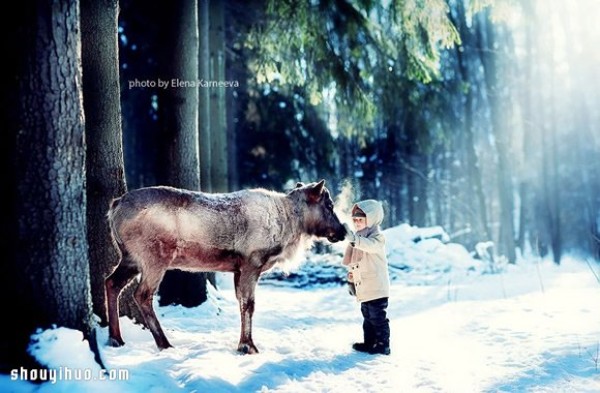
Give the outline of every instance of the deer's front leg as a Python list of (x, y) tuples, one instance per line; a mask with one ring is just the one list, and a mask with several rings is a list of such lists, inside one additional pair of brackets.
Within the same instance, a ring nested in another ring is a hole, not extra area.
[(254, 298), (256, 286), (260, 272), (252, 270), (248, 271), (234, 272), (234, 281), (236, 296), (239, 302), (241, 319), (241, 330), (240, 339), (237, 351), (244, 354), (254, 354), (259, 352), (252, 340), (252, 318), (254, 310), (255, 302)]

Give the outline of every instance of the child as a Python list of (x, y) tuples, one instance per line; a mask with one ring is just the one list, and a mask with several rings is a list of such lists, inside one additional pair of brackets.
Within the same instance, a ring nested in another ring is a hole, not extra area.
[(389, 339), (390, 334), (389, 321), (386, 315), (389, 293), (389, 282), (388, 265), (385, 250), (385, 239), (379, 227), (383, 219), (383, 208), (381, 203), (375, 200), (365, 200), (355, 204), (352, 209), (352, 216), (356, 233), (349, 228), (348, 224), (344, 224), (347, 231), (347, 238), (350, 243), (347, 247), (342, 263), (349, 268), (348, 278), (354, 285), (356, 297), (361, 304), (361, 311), (364, 318), (363, 325), (364, 342), (352, 344), (355, 350), (372, 354), (390, 354)]

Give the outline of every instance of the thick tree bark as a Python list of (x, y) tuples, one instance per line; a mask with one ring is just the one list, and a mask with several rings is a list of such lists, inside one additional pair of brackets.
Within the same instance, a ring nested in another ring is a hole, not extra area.
[[(162, 21), (164, 28), (162, 47), (165, 55), (164, 78), (169, 81), (178, 80), (184, 84), (170, 85), (161, 93), (159, 106), (162, 125), (163, 150), (166, 154), (163, 161), (165, 170), (161, 183), (192, 190), (200, 190), (199, 144), (198, 139), (199, 102), (198, 73), (199, 46), (198, 27), (198, 9), (196, 0), (179, 0), (170, 3)], [(207, 299), (206, 284), (206, 274), (175, 271), (167, 271), (159, 289), (160, 305), (179, 304), (190, 307), (203, 303)], [(193, 82), (197, 84), (186, 86), (185, 82)]]
[[(112, 271), (119, 261), (118, 253), (112, 243), (106, 215), (110, 201), (126, 192), (124, 172), (121, 120), (117, 19), (119, 10), (118, 0), (97, 1), (91, 0), (81, 0), (82, 59), (83, 71), (83, 89), (86, 124), (87, 154), (87, 210), (91, 289), (94, 313), (100, 317), (101, 323), (106, 324), (105, 296), (104, 279)], [(132, 287), (120, 299), (120, 309), (122, 313), (140, 322), (144, 321), (132, 297)]]
[[(162, 180), (174, 186), (194, 190), (200, 190), (198, 127), (198, 43), (197, 0), (179, 0), (170, 3), (162, 21), (164, 29), (162, 36), (162, 48), (164, 55), (163, 71), (164, 79), (170, 82), (168, 87), (160, 92), (159, 103), (163, 156), (164, 154)], [(186, 85), (189, 81), (197, 85)]]
[(2, 336), (2, 369), (26, 363), (26, 347), (29, 335), (37, 328), (45, 328), (54, 324), (80, 330), (94, 345), (86, 225), (85, 153), (84, 122), (81, 89), (79, 3), (74, 0), (58, 0), (50, 2), (40, 1), (18, 5), (13, 16), (20, 24), (10, 37), (20, 37), (14, 51), (7, 59), (16, 66), (10, 82), (12, 101), (6, 119), (6, 131), (11, 137), (13, 152), (10, 168), (13, 194), (9, 208), (14, 225), (8, 245), (11, 249), (2, 277), (2, 298), (9, 299), (11, 320)]

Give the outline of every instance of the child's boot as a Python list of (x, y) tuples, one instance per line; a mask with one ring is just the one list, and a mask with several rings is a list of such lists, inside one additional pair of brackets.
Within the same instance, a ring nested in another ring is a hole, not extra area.
[(378, 342), (369, 348), (368, 353), (373, 354), (377, 354), (390, 355), (391, 351), (389, 345), (389, 343), (382, 342)]

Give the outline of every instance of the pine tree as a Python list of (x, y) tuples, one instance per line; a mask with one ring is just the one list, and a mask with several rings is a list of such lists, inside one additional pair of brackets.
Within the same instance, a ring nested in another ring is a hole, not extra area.
[(7, 106), (3, 120), (12, 151), (8, 171), (11, 175), (9, 179), (11, 222), (6, 246), (8, 250), (0, 285), (2, 297), (8, 300), (8, 311), (12, 321), (6, 325), (2, 340), (2, 369), (28, 364), (26, 350), (29, 335), (37, 328), (47, 328), (54, 324), (82, 331), (94, 347), (91, 299), (89, 281), (88, 244), (86, 234), (85, 144), (81, 84), (81, 76), (79, 4), (76, 0), (57, 0), (52, 2), (40, 1), (16, 5), (10, 38), (20, 37), (17, 44), (9, 44), (9, 72), (5, 102)]

